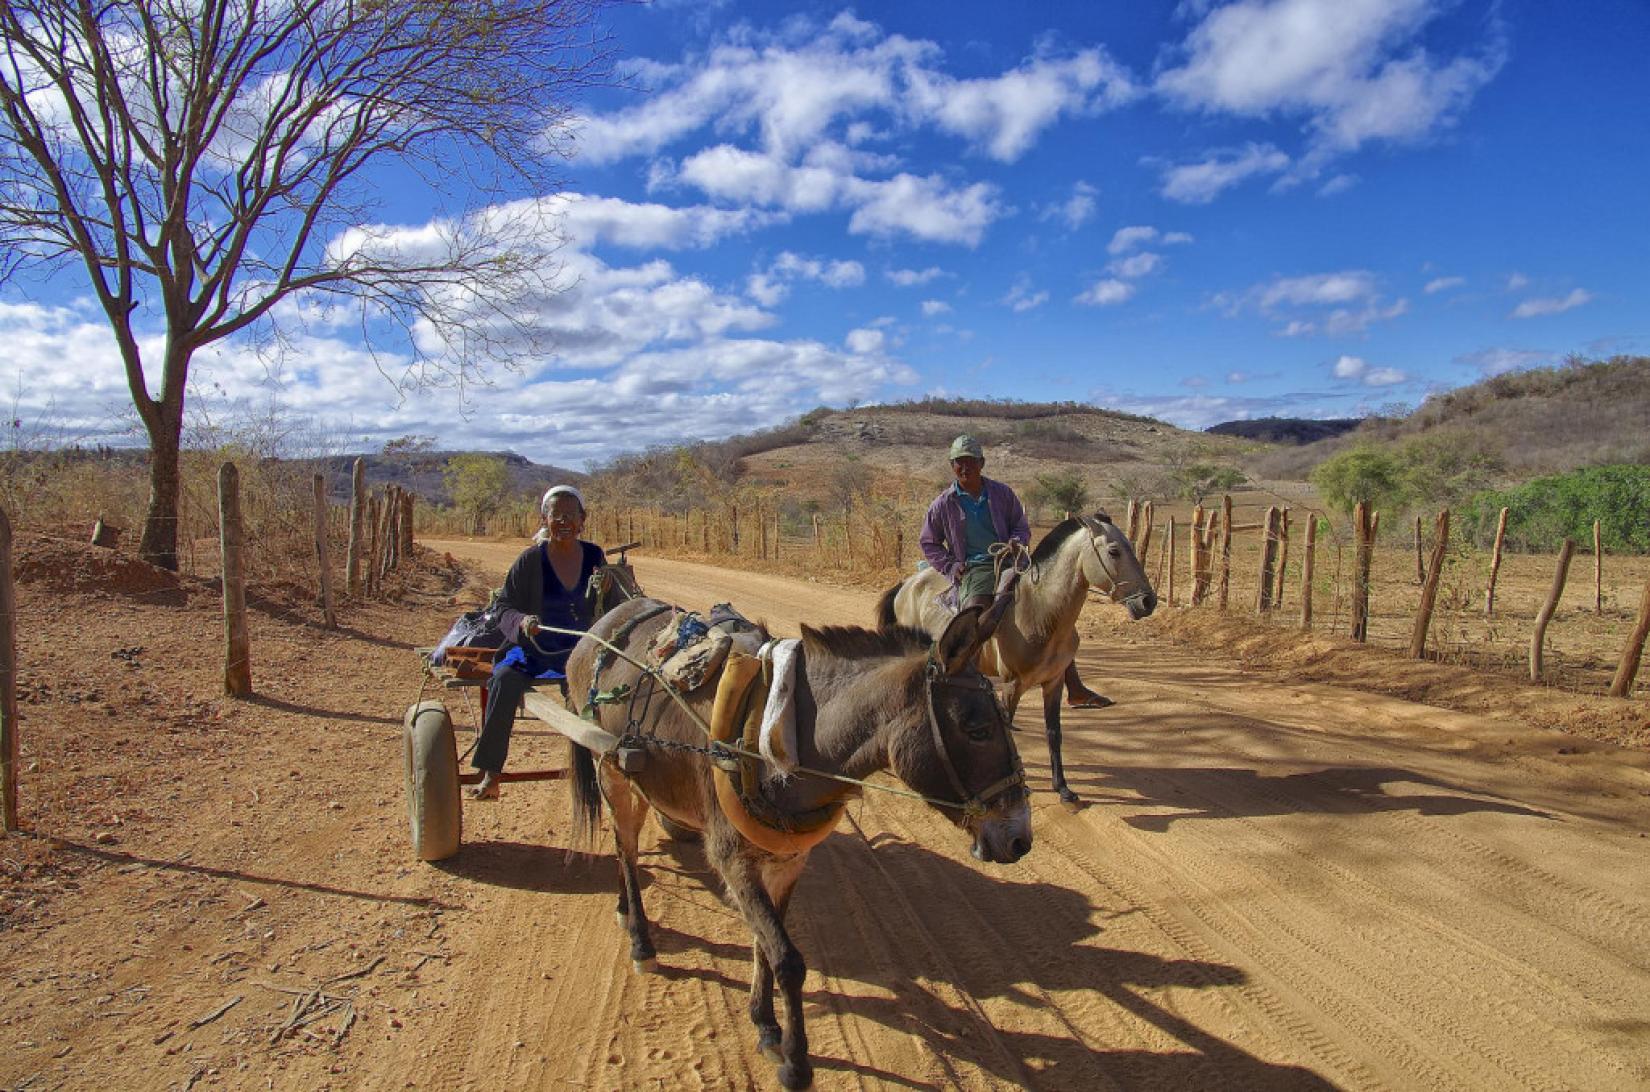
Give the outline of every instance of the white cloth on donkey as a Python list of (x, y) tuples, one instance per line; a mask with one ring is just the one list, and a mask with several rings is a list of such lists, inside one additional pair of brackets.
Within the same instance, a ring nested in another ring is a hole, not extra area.
[(759, 654), (765, 665), (769, 667), (772, 680), (760, 727), (759, 749), (767, 764), (767, 778), (786, 777), (796, 770), (798, 749), (796, 730), (796, 662), (801, 640), (793, 639), (766, 641)]

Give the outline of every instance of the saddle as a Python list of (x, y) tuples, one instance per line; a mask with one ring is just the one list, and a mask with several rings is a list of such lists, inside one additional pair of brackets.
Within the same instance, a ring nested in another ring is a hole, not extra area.
[(734, 644), (737, 634), (758, 632), (758, 627), (742, 616), (729, 604), (716, 604), (704, 617), (696, 612), (677, 610), (657, 633), (647, 649), (647, 662), (657, 667), (661, 676), (674, 688), (684, 693), (696, 690), (717, 675)]

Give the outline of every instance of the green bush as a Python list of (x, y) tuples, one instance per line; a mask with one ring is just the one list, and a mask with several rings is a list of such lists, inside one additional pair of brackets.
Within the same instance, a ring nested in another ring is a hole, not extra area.
[(1036, 507), (1046, 506), (1056, 512), (1081, 512), (1087, 509), (1090, 497), (1089, 490), (1082, 477), (1074, 471), (1056, 471), (1036, 475), (1036, 483), (1028, 492), (1028, 497)]
[(1557, 549), (1566, 536), (1580, 543), (1590, 542), (1594, 520), (1600, 521), (1603, 548), (1616, 553), (1650, 553), (1650, 467), (1638, 464), (1594, 467), (1536, 479), (1509, 490), (1482, 492), (1473, 497), (1461, 515), (1462, 532), (1480, 544), (1492, 543), (1500, 507), (1509, 508), (1506, 545), (1516, 550), (1549, 552)]
[(1405, 467), (1401, 459), (1386, 449), (1363, 445), (1332, 455), (1311, 472), (1311, 480), (1328, 503), (1348, 515), (1361, 500), (1376, 510), (1399, 509), (1407, 502), (1409, 492)]

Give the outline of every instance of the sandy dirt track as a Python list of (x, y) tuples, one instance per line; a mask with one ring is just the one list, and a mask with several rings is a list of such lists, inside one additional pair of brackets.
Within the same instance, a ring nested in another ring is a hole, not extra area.
[[(1067, 765), (1086, 805), (1070, 812), (1049, 794), (1040, 732), (1022, 732), (1021, 746), (1038, 791), (1033, 854), (1012, 868), (977, 866), (960, 835), (938, 816), (894, 797), (868, 797), (814, 857), (793, 908), (795, 931), (810, 963), (810, 1030), (822, 1088), (860, 1085), (1071, 1088), (1650, 1088), (1650, 764), (1643, 753), (1573, 747), (1574, 740), (1328, 686), (1257, 687), (1230, 669), (1161, 647), (1129, 643), (1102, 650), (1090, 640), (1081, 665), (1119, 705), (1066, 715)], [(631, 975), (604, 876), (565, 896), (551, 880), (477, 917), (478, 950), (500, 955), (468, 984), (469, 1002), (449, 1019), (442, 1072), (481, 1080), (504, 1074), (501, 1047), (515, 1039), (571, 1045), (509, 1076), (611, 1087), (770, 1084), (769, 1066), (754, 1054), (744, 1010), (745, 937), (690, 851), (651, 857), (648, 902), (663, 934), (661, 975)], [(650, 593), (691, 607), (726, 598), (785, 633), (799, 623), (866, 620), (872, 595), (643, 557), (638, 572)], [(513, 948), (547, 902), (563, 928), (525, 959)], [(511, 549), (435, 543), (500, 568)], [(429, 1061), (407, 1059), (406, 1078), (425, 1084)], [(1096, 603), (1100, 629), (1122, 617)], [(485, 843), (489, 815), (467, 837)]]
[[(1014, 867), (974, 863), (963, 834), (920, 804), (868, 793), (809, 862), (790, 919), (810, 968), (805, 990), (818, 1088), (1115, 1089), (1650, 1089), (1650, 754), (1322, 683), (1280, 683), (1247, 676), (1223, 657), (1170, 646), (1104, 603), (1085, 608), (1084, 676), (1119, 704), (1065, 715), (1067, 773), (1084, 804), (1068, 810), (1052, 796), (1036, 712), (1021, 708), (1019, 744), (1034, 786), (1035, 849)], [(634, 974), (613, 911), (618, 881), (612, 858), (571, 856), (565, 784), (509, 784), (499, 802), (465, 803), (464, 851), (434, 867), (411, 859), (402, 794), (400, 716), (421, 686), (411, 646), (432, 643), (454, 612), (446, 585), (392, 604), (363, 604), (340, 634), (274, 610), (254, 619), (255, 701), (213, 701), (218, 604), (210, 594), (75, 599), (101, 623), (75, 632), (75, 664), (41, 667), (61, 647), (60, 600), (27, 583), (20, 594), (23, 663), (32, 665), (25, 725), (27, 840), (1, 842), (0, 1089), (405, 1088), (661, 1089), (777, 1087), (745, 1013), (750, 939), (697, 850), (645, 835), (645, 897), (660, 953), (658, 974)], [(636, 571), (650, 594), (696, 608), (726, 599), (786, 635), (809, 623), (868, 622), (873, 594), (638, 555)], [(563, 765), (562, 738), (521, 722), (510, 768)], [(517, 545), (431, 541), (496, 580)], [(468, 693), (454, 693), (462, 747), (476, 718)]]

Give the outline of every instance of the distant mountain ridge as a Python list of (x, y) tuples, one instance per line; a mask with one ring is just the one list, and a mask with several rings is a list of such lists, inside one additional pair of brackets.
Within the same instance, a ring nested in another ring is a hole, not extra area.
[(1362, 422), (1362, 418), (1320, 419), (1266, 417), (1253, 419), (1228, 421), (1208, 427), (1206, 432), (1276, 443), (1302, 445), (1336, 437), (1357, 428)]

